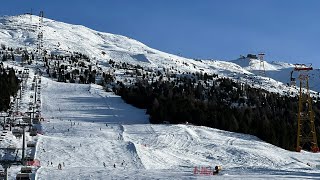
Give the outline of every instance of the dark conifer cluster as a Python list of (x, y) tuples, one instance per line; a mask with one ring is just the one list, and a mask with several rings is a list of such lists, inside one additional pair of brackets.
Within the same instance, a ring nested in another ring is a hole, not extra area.
[[(144, 81), (138, 82), (131, 86), (124, 86), (122, 83), (117, 90), (118, 94), (128, 103), (140, 108), (145, 108), (150, 116), (150, 123), (158, 123), (169, 122), (174, 124), (179, 123), (191, 123), (195, 125), (206, 126), (231, 131), (255, 135), (265, 141), (280, 147), (290, 150), (294, 150), (296, 141), (297, 123), (298, 98), (294, 97), (284, 96), (248, 86), (226, 78), (217, 78), (211, 86), (204, 80), (193, 81), (189, 78), (183, 77), (171, 82), (167, 81), (156, 81), (151, 84)], [(320, 113), (317, 102), (314, 107), (316, 115), (316, 126), (317, 134), (320, 134)]]
[(3, 63), (0, 63), (0, 111), (5, 111), (9, 109), (10, 107), (10, 96), (14, 96), (17, 92), (19, 88), (19, 84), (20, 82), (17, 77), (14, 69), (6, 67), (3, 66)]
[[(254, 86), (253, 81), (249, 82), (251, 86), (242, 82), (227, 78), (222, 78), (215, 74), (211, 74), (203, 73), (201, 68), (198, 72), (193, 73), (189, 72), (180, 72), (176, 67), (163, 67), (151, 68), (119, 61), (109, 60), (107, 65), (103, 66), (99, 66), (98, 62), (93, 63), (88, 56), (77, 52), (69, 52), (68, 55), (60, 55), (48, 54), (42, 59), (43, 63), (43, 73), (54, 79), (61, 82), (78, 83), (95, 83), (104, 86), (106, 90), (114, 92), (119, 95), (128, 103), (140, 108), (145, 108), (150, 116), (150, 123), (189, 123), (201, 126), (206, 126), (231, 131), (255, 135), (263, 140), (280, 147), (294, 151), (296, 139), (297, 125), (298, 97), (292, 97), (293, 93), (289, 93), (282, 95), (276, 93), (272, 93)], [(5, 70), (1, 69), (1, 89), (6, 89), (1, 91), (0, 95), (1, 99), (1, 111), (9, 107), (10, 100), (10, 96), (17, 92), (19, 83), (15, 75), (13, 70)], [(14, 52), (20, 54), (21, 58), (21, 62), (34, 62), (35, 58), (33, 54), (26, 51), (21, 48), (13, 49), (2, 46), (0, 53), (8, 55), (12, 54), (12, 60), (14, 60)], [(315, 123), (318, 139), (320, 139), (320, 112), (318, 99), (315, 99), (314, 109), (316, 117)]]

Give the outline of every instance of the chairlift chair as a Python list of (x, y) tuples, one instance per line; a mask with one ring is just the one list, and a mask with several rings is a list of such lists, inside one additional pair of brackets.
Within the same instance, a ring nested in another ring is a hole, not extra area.
[(16, 180), (31, 180), (30, 175), (29, 173), (18, 173), (16, 176)]
[(33, 128), (33, 129), (30, 130), (29, 135), (32, 136), (36, 136), (37, 134), (37, 130)]
[(36, 146), (36, 142), (30, 141), (31, 142), (27, 142), (27, 147), (35, 147)]
[(16, 128), (12, 130), (12, 134), (17, 137), (21, 137), (23, 133), (21, 129)]

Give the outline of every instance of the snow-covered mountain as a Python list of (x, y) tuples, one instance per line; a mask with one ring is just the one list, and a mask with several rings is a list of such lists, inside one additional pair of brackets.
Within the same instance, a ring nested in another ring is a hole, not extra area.
[[(210, 179), (214, 178), (226, 179), (316, 179), (320, 176), (319, 161), (320, 154), (303, 151), (299, 153), (288, 151), (262, 141), (254, 136), (224, 131), (207, 127), (182, 124), (175, 125), (167, 124), (149, 124), (145, 110), (139, 109), (127, 104), (120, 97), (109, 92), (105, 92), (102, 87), (94, 84), (77, 84), (57, 82), (47, 77), (41, 77), (41, 84), (38, 80), (39, 93), (37, 97), (41, 100), (41, 105), (39, 110), (44, 120), (41, 124), (42, 135), (38, 134), (36, 137), (27, 136), (27, 142), (37, 142), (34, 152), (34, 158), (40, 161), (41, 167), (34, 172), (34, 179), (139, 179)], [(21, 100), (17, 109), (22, 112), (27, 112), (29, 105), (34, 99), (30, 98), (34, 93), (32, 86), (35, 75), (35, 69), (30, 67), (29, 76), (24, 85)], [(0, 149), (11, 145), (21, 149), (21, 139), (15, 137), (8, 131), (0, 144)], [(15, 179), (16, 174), (20, 171), (21, 166), (13, 166), (9, 169), (10, 179)], [(212, 175), (212, 170), (217, 165), (221, 165), (223, 170), (217, 175)], [(4, 64), (20, 69), (24, 69), (11, 61)], [(58, 164), (62, 164), (62, 170), (57, 169)], [(31, 148), (27, 148), (28, 155)], [(207, 174), (210, 170), (211, 174)]]
[[(41, 162), (41, 166), (35, 173), (33, 179), (211, 179), (213, 175), (205, 174), (207, 170), (211, 170), (217, 165), (221, 165), (223, 169), (217, 178), (236, 179), (265, 179), (269, 178), (278, 179), (316, 179), (320, 176), (319, 169), (319, 153), (312, 153), (304, 151), (300, 153), (287, 151), (262, 141), (254, 136), (224, 131), (206, 127), (181, 124), (177, 125), (163, 124), (149, 124), (145, 110), (135, 108), (127, 104), (119, 97), (109, 92), (105, 92), (102, 87), (94, 84), (78, 84), (57, 82), (45, 76), (36, 76), (37, 65), (30, 64), (29, 78), (25, 78), (20, 101), (14, 109), (20, 112), (27, 112), (34, 100), (35, 91), (31, 88), (37, 85), (38, 110), (44, 119), (40, 126), (42, 134), (34, 137), (28, 135), (26, 139), (30, 142), (37, 142), (36, 147), (27, 150), (32, 149), (33, 157)], [(239, 59), (231, 62), (214, 60), (194, 60), (169, 54), (150, 48), (139, 42), (123, 36), (98, 32), (82, 26), (72, 25), (44, 19), (44, 47), (50, 53), (69, 53), (74, 51), (89, 55), (95, 61), (102, 66), (106, 66), (109, 59), (137, 64), (156, 69), (171, 68), (181, 72), (201, 72), (214, 73), (276, 92), (282, 93), (291, 89), (285, 84), (290, 77), (290, 73), (294, 65), (280, 62), (265, 63), (266, 75), (271, 77), (263, 77), (255, 75), (259, 69), (258, 60), (254, 59)], [(23, 47), (32, 52), (36, 47), (38, 17), (34, 16), (25, 15), (21, 16), (7, 17), (0, 18), (0, 43), (12, 47)], [(14, 137), (9, 130), (0, 144), (1, 149), (11, 145), (21, 148), (22, 140)], [(6, 61), (4, 66), (10, 66), (23, 71), (25, 67), (14, 61)], [(9, 171), (12, 180), (20, 170), (21, 166), (13, 166)], [(56, 168), (62, 163), (62, 170)]]
[[(124, 36), (101, 32), (96, 31), (80, 25), (73, 25), (44, 18), (42, 26), (44, 45), (44, 49), (50, 53), (67, 54), (71, 52), (79, 52), (88, 55), (92, 60), (101, 65), (106, 65), (108, 60), (111, 59), (117, 62), (127, 62), (133, 64), (139, 64), (144, 67), (148, 67), (154, 69), (171, 69), (176, 72), (199, 72), (213, 74), (213, 73), (234, 79), (238, 81), (262, 88), (266, 89), (272, 92), (277, 92), (282, 94), (292, 92), (297, 92), (295, 88), (291, 88), (286, 84), (290, 83), (290, 72), (295, 68), (293, 64), (278, 62), (264, 62), (264, 67), (266, 71), (265, 77), (259, 76), (259, 70), (261, 70), (260, 61), (256, 59), (243, 58), (232, 61), (208, 60), (196, 60), (182, 57), (166, 53), (149, 47), (140, 42)], [(39, 20), (39, 16), (23, 15), (18, 16), (8, 16), (0, 18), (0, 43), (12, 47), (21, 47), (32, 51), (36, 49)], [(311, 77), (310, 88), (316, 91), (320, 92), (320, 72), (318, 69), (311, 72)]]

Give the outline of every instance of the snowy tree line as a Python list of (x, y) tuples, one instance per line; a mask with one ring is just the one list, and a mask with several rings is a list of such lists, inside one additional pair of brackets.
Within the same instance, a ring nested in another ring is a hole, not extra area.
[[(236, 132), (255, 135), (265, 141), (288, 150), (295, 150), (296, 142), (298, 97), (282, 96), (278, 94), (255, 88), (224, 78), (218, 78), (212, 86), (205, 86), (205, 83), (194, 82), (188, 78), (181, 78), (175, 81), (157, 81), (151, 84), (142, 81), (130, 86), (121, 85), (117, 92), (126, 102), (140, 108), (145, 108), (150, 116), (150, 123), (162, 123), (167, 121), (174, 124), (179, 123), (190, 123), (197, 125), (206, 126)], [(320, 139), (320, 118), (319, 101), (314, 106), (314, 110), (316, 114), (316, 118), (315, 122), (318, 139)]]
[[(191, 123), (195, 125), (201, 125), (231, 131), (255, 135), (263, 140), (280, 147), (291, 150), (294, 150), (296, 140), (297, 118), (297, 106), (298, 98), (280, 95), (256, 88), (250, 86), (227, 78), (221, 78), (216, 74), (209, 74), (201, 72), (180, 72), (174, 67), (160, 67), (152, 69), (147, 67), (143, 67), (138, 64), (131, 64), (127, 62), (115, 61), (111, 59), (107, 62), (109, 66), (107, 71), (100, 68), (87, 56), (78, 52), (74, 52), (67, 55), (61, 55), (47, 54), (43, 60), (43, 66), (48, 76), (61, 82), (78, 83), (95, 83), (104, 86), (108, 91), (112, 91), (119, 95), (128, 103), (140, 108), (145, 108), (150, 116), (150, 123), (162, 123), (167, 121), (171, 123)], [(6, 54), (11, 51), (18, 52), (22, 55), (27, 62), (32, 62), (34, 58), (33, 54), (18, 48), (14, 50), (11, 48), (3, 48), (1, 52)], [(320, 134), (320, 111), (318, 107), (319, 102), (317, 100), (314, 109), (317, 118), (315, 122), (318, 139)], [(114, 75), (116, 71), (124, 73), (121, 75)]]

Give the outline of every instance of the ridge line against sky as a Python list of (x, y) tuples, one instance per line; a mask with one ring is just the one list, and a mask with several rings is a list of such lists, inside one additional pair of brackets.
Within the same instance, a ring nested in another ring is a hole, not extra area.
[(31, 1), (12, 0), (3, 2), (0, 8), (0, 15), (17, 15), (32, 11), (36, 14), (43, 10), (47, 18), (72, 24), (80, 24), (95, 30), (128, 36), (158, 50), (191, 58), (231, 60), (236, 59), (243, 54), (265, 52), (267, 61), (283, 61), (291, 63), (312, 63), (315, 68), (320, 68), (318, 57), (320, 37), (319, 38), (320, 26), (316, 21), (320, 16), (320, 1), (314, 0), (305, 1), (287, 0), (280, 1), (276, 0), (204, 0), (200, 1), (186, 0), (165, 0), (159, 1), (137, 0), (90, 0), (65, 1), (59, 0), (51, 1), (35, 0)]

